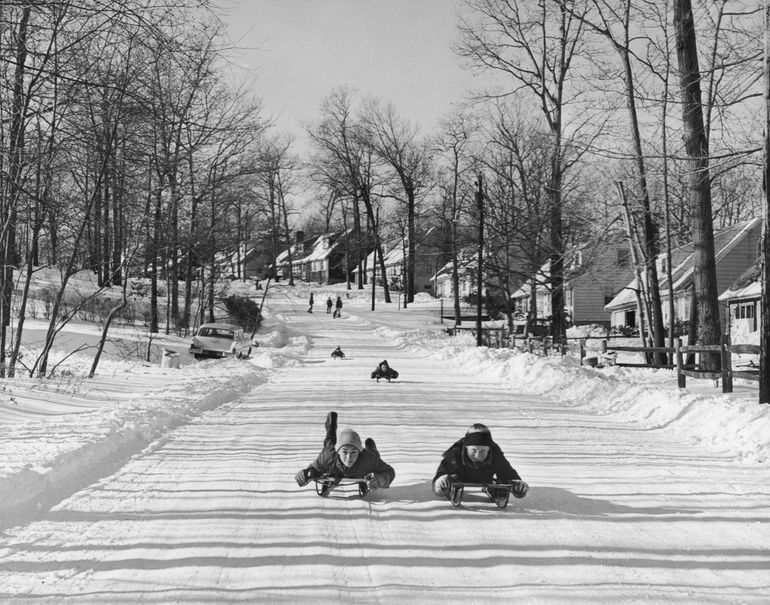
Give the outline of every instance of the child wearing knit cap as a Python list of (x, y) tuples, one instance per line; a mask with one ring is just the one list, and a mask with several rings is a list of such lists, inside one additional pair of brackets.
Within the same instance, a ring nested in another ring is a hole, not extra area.
[(337, 478), (365, 478), (369, 488), (388, 488), (395, 477), (395, 470), (381, 459), (373, 439), (367, 437), (364, 446), (357, 432), (350, 428), (344, 428), (337, 437), (337, 413), (332, 411), (327, 415), (326, 426), (326, 437), (323, 443), (323, 448), (315, 461), (294, 476), (298, 486), (304, 486), (311, 480), (325, 475)]
[(371, 378), (376, 380), (378, 383), (380, 379), (385, 379), (389, 382), (394, 379), (398, 379), (399, 373), (395, 369), (389, 366), (387, 360), (382, 360), (371, 374)]
[(512, 490), (513, 495), (518, 498), (524, 497), (529, 488), (509, 462), (498, 445), (492, 439), (488, 426), (478, 423), (471, 426), (464, 438), (459, 440), (444, 452), (442, 460), (433, 478), (433, 491), (440, 496), (448, 496), (451, 480), (473, 483), (508, 483), (512, 481), (518, 481)]

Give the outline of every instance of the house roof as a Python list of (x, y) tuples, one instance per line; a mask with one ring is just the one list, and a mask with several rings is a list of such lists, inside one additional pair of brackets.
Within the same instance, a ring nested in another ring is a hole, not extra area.
[(745, 272), (738, 277), (728, 289), (717, 298), (721, 301), (725, 301), (747, 299), (756, 299), (761, 298), (762, 293), (761, 274), (761, 266), (760, 259), (757, 259)]
[[(535, 276), (537, 279), (536, 289), (538, 285), (542, 287), (547, 291), (550, 291), (550, 260), (547, 260), (539, 269)], [(526, 298), (530, 296), (531, 290), (531, 278), (528, 278), (511, 296), (512, 299)]]
[(307, 238), (303, 241), (303, 245), (305, 253), (301, 256), (297, 256), (298, 246), (296, 242), (291, 246), (280, 253), (276, 260), (276, 265), (281, 265), (288, 262), (289, 251), (291, 251), (293, 263), (308, 263), (314, 261), (326, 259), (334, 250), (340, 242), (345, 232), (330, 232)]
[[(760, 217), (731, 226), (715, 233), (714, 238), (715, 260), (717, 264), (750, 234), (761, 222)], [(673, 288), (675, 292), (680, 292), (689, 287), (693, 280), (694, 264), (693, 246), (692, 242), (671, 250), (671, 260)], [(612, 301), (604, 306), (608, 311), (627, 307), (636, 304), (636, 293), (639, 289), (638, 281), (635, 277), (630, 283), (615, 296)], [(666, 253), (660, 253), (657, 259), (660, 289), (662, 293), (668, 290), (668, 280), (663, 269)]]
[[(459, 250), (457, 259), (460, 272), (471, 270), (475, 272), (477, 269), (477, 265), (478, 249), (475, 247), (467, 247)], [(441, 267), (430, 280), (435, 280), (451, 277), (453, 262), (450, 260)]]

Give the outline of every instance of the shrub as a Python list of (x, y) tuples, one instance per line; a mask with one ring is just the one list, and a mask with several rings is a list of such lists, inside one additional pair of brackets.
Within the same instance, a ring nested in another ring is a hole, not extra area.
[(639, 336), (639, 331), (637, 327), (624, 325), (622, 326), (616, 326), (612, 327), (609, 333), (609, 336), (634, 337)]
[(231, 295), (223, 299), (224, 304), (228, 314), (235, 322), (242, 326), (248, 332), (252, 332), (256, 330), (261, 323), (262, 319), (259, 305), (252, 299), (235, 295)]

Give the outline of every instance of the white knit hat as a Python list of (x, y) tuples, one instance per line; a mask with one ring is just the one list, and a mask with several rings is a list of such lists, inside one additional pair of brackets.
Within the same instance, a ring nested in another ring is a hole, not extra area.
[(357, 432), (350, 428), (345, 428), (340, 432), (336, 446), (336, 450), (338, 451), (345, 446), (352, 446), (360, 451), (363, 449), (361, 439)]

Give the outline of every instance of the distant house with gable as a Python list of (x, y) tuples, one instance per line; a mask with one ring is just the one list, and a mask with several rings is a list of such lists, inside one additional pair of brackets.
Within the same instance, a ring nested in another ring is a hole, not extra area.
[(761, 264), (759, 258), (724, 292), (719, 297), (719, 301), (728, 307), (727, 317), (728, 321), (727, 332), (730, 336), (730, 342), (737, 344), (760, 344), (762, 287), (761, 282)]
[(280, 253), (277, 258), (275, 264), (279, 278), (287, 279), (291, 275), (298, 280), (318, 282), (322, 284), (340, 283), (346, 280), (347, 258), (346, 242), (349, 232), (344, 231), (325, 233), (306, 238), (303, 231), (297, 231), (294, 244)]
[[(458, 254), (458, 289), (459, 298), (463, 299), (477, 291), (476, 284), (478, 277), (478, 249), (469, 247), (461, 249)], [(435, 297), (440, 298), (454, 298), (454, 291), (452, 279), (453, 269), (453, 263), (450, 259), (438, 269), (431, 279), (434, 285)]]
[[(630, 260), (628, 246), (624, 244), (608, 243), (597, 246), (585, 247), (571, 251), (564, 269), (564, 302), (565, 312), (572, 325), (585, 325), (594, 324), (610, 326), (610, 315), (604, 306), (626, 285), (633, 275)], [(525, 316), (530, 312), (533, 283), (536, 302), (537, 318), (531, 318), (535, 321), (551, 318), (552, 314), (550, 265), (550, 259), (517, 290), (512, 294), (516, 316)]]
[[(434, 228), (430, 228), (415, 246), (415, 275), (414, 282), (415, 294), (426, 292), (435, 295), (433, 283), (433, 277), (447, 256), (442, 250), (440, 243), (440, 233)], [(385, 270), (389, 286), (401, 289), (406, 271), (406, 255), (408, 251), (408, 240), (399, 238), (383, 244), (383, 250)], [(371, 251), (367, 257), (364, 265), (368, 283), (371, 279), (374, 272), (375, 252)], [(377, 283), (381, 283), (380, 270), (380, 263), (376, 262)], [(353, 272), (356, 276), (359, 270), (355, 268)]]
[[(718, 292), (723, 292), (729, 288), (735, 279), (735, 275), (740, 275), (750, 267), (757, 257), (759, 240), (761, 234), (762, 222), (759, 217), (732, 226), (714, 233), (714, 244)], [(693, 244), (689, 243), (671, 251), (671, 268), (673, 288), (675, 321), (685, 322), (689, 321), (694, 279), (694, 267)], [(605, 308), (611, 313), (611, 327), (638, 327), (640, 310), (637, 293), (640, 289), (637, 279), (633, 279), (623, 289)], [(668, 310), (669, 284), (667, 277), (665, 252), (657, 257), (657, 268), (664, 324), (669, 324)], [(726, 308), (720, 305), (720, 313), (723, 324), (727, 319)]]

